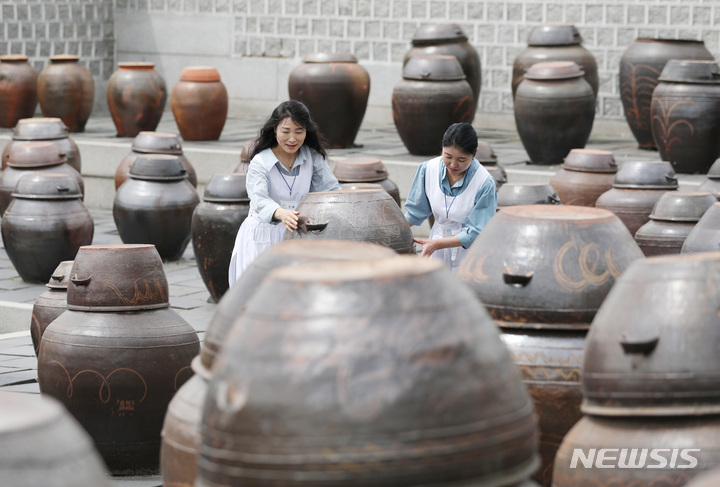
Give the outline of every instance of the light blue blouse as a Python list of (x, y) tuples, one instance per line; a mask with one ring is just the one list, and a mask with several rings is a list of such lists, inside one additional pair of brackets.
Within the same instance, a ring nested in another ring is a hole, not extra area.
[[(463, 247), (467, 249), (473, 242), (487, 223), (496, 214), (497, 200), (495, 181), (493, 177), (489, 175), (476, 194), (474, 206), (463, 225), (461, 232), (457, 235)], [(433, 212), (425, 191), (425, 177), (428, 161), (424, 161), (420, 166), (417, 171), (405, 203), (405, 217), (410, 224), (418, 226), (422, 224)], [(439, 184), (444, 194), (451, 196), (457, 196), (464, 191), (475, 174), (480, 167), (480, 163), (474, 159), (462, 179), (451, 186), (444, 165), (441, 171)]]

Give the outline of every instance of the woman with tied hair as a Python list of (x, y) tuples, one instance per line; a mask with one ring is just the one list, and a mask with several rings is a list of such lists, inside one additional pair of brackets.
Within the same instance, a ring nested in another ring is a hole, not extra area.
[(301, 199), (310, 191), (341, 190), (340, 185), (326, 162), (327, 154), (322, 137), (304, 104), (298, 101), (291, 100), (282, 103), (275, 109), (260, 131), (259, 136), (253, 141), (246, 181), (247, 192), (250, 198), (250, 209), (248, 217), (242, 224), (237, 234), (229, 269), (229, 285), (233, 285), (243, 272), (258, 255), (271, 246), (282, 241), (285, 231), (297, 231), (299, 213), (296, 208)]
[(421, 256), (443, 259), (452, 271), (456, 271), (466, 251), (496, 211), (497, 198), (494, 178), (488, 172), (474, 157), (478, 144), (477, 134), (471, 125), (464, 123), (455, 123), (448, 128), (442, 139), (442, 155), (420, 164), (405, 203), (405, 216), (411, 226), (421, 224), (433, 214), (435, 221), (427, 240), (413, 239), (422, 246)]

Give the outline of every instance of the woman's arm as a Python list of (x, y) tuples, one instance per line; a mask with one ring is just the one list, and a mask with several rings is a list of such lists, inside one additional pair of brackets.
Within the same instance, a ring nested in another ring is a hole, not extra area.
[(252, 209), (256, 211), (261, 220), (267, 222), (271, 222), (276, 211), (281, 206), (269, 196), (269, 173), (260, 159), (261, 155), (256, 155), (249, 164), (246, 180), (246, 187), (250, 200), (250, 205)]
[(404, 205), (405, 209), (405, 218), (411, 225), (420, 226), (432, 213), (432, 209), (425, 191), (425, 180), (427, 161), (419, 166)]
[(310, 191), (325, 191), (340, 190), (342, 189), (337, 179), (332, 172), (326, 160), (320, 154), (313, 150), (309, 149), (313, 167), (313, 174), (310, 189)]

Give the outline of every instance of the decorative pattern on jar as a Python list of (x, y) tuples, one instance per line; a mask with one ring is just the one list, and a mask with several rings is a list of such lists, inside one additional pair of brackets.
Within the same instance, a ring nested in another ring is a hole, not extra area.
[(186, 67), (181, 71), (180, 80), (174, 86), (171, 93), (171, 108), (180, 134), (185, 141), (218, 140), (224, 127), (228, 111), (228, 94), (217, 69), (213, 67), (197, 66)]
[(550, 180), (550, 185), (556, 190), (558, 195), (564, 204), (582, 206), (594, 206), (599, 196), (612, 188), (617, 167), (613, 154), (609, 151), (585, 149), (572, 149), (566, 157), (560, 170)]
[(0, 56), (0, 127), (7, 128), (15, 127), (19, 119), (30, 118), (34, 116), (38, 100), (37, 91), (37, 81), (38, 75), (34, 68), (28, 64), (28, 56), (20, 54), (8, 54)]
[(154, 62), (120, 62), (116, 71), (110, 76), (107, 86), (107, 101), (111, 116), (117, 131), (118, 136), (127, 137), (133, 137), (142, 131), (154, 131), (161, 120), (167, 98), (167, 91), (164, 79), (154, 69)]
[(67, 287), (69, 280), (73, 261), (62, 261), (53, 272), (46, 286), (50, 289), (39, 295), (33, 305), (30, 327), (30, 332), (33, 343), (36, 356), (38, 355), (42, 335), (49, 324), (67, 309), (66, 302)]
[(14, 128), (11, 140), (5, 147), (2, 154), (2, 170), (6, 168), (10, 153), (13, 147), (20, 143), (30, 141), (48, 141), (57, 145), (60, 152), (64, 154), (67, 160), (67, 164), (74, 168), (79, 174), (81, 171), (81, 155), (77, 145), (69, 136), (68, 127), (58, 118), (27, 118), (19, 121)]
[(152, 132), (140, 132), (133, 140), (130, 151), (119, 163), (114, 176), (115, 187), (116, 191), (128, 178), (130, 167), (136, 159), (144, 154), (158, 154), (173, 155), (178, 157), (187, 173), (188, 179), (193, 187), (197, 187), (197, 176), (194, 168), (183, 152), (181, 144), (177, 135), (172, 133)]
[[(390, 178), (387, 170), (381, 159), (372, 157), (350, 157), (337, 162), (334, 170), (334, 174), (340, 183), (375, 183), (379, 185), (388, 192), (399, 206), (401, 206), (399, 188)], [(360, 188), (345, 188), (348, 189), (362, 189)]]
[(84, 66), (78, 63), (80, 57), (73, 55), (62, 54), (50, 57), (50, 63), (40, 73), (38, 79), (38, 100), (44, 117), (58, 117), (68, 126), (70, 132), (83, 132), (92, 110), (94, 99), (94, 80), (90, 71)]

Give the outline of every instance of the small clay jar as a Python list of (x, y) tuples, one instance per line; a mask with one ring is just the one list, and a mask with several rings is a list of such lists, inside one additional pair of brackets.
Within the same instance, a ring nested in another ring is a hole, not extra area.
[(561, 169), (550, 180), (550, 185), (555, 189), (563, 204), (592, 207), (600, 195), (611, 189), (617, 169), (617, 164), (611, 151), (584, 149), (572, 149), (565, 159)]
[(388, 176), (388, 171), (380, 158), (366, 157), (350, 157), (337, 162), (334, 170), (334, 174), (340, 183), (360, 183), (365, 182), (378, 184), (390, 194), (398, 205), (401, 206), (399, 188)]
[(478, 140), (478, 147), (476, 151), (475, 158), (490, 174), (495, 179), (496, 185), (496, 192), (504, 184), (508, 181), (506, 172), (502, 165), (498, 165), (498, 158), (490, 144), (484, 141)]
[(38, 99), (44, 117), (58, 117), (68, 126), (70, 132), (83, 132), (93, 107), (94, 99), (94, 81), (92, 73), (84, 66), (78, 63), (80, 57), (73, 55), (62, 54), (50, 57), (50, 63), (41, 72), (38, 78)]
[(713, 194), (716, 198), (720, 199), (720, 159), (717, 159), (710, 168), (707, 175), (707, 179), (698, 187), (698, 191), (709, 192)]
[(28, 118), (18, 121), (13, 130), (12, 139), (5, 147), (2, 154), (2, 170), (6, 168), (10, 152), (13, 146), (23, 142), (32, 141), (49, 141), (57, 145), (61, 153), (65, 154), (67, 164), (74, 168), (76, 171), (81, 172), (81, 155), (78, 146), (69, 136), (68, 127), (58, 118)]
[(504, 207), (523, 205), (529, 205), (546, 204), (557, 205), (562, 203), (553, 187), (546, 183), (513, 183), (504, 185), (497, 191), (497, 211)]
[(154, 131), (160, 122), (167, 98), (167, 92), (164, 79), (154, 69), (154, 63), (148, 62), (119, 62), (117, 70), (109, 78), (107, 88), (107, 100), (110, 113), (116, 128), (118, 136), (127, 137), (133, 137), (142, 131)]
[(38, 75), (34, 68), (28, 64), (28, 56), (20, 54), (0, 55), (0, 127), (11, 128), (15, 126), (20, 119), (33, 117), (37, 104), (37, 81)]
[(213, 67), (197, 66), (185, 67), (181, 72), (180, 79), (174, 86), (171, 93), (171, 108), (180, 134), (185, 141), (218, 140), (226, 122), (228, 110), (228, 94), (217, 69)]
[(130, 166), (134, 163), (137, 158), (143, 154), (159, 154), (174, 155), (179, 157), (187, 173), (188, 180), (195, 188), (197, 185), (197, 177), (196, 172), (186, 156), (184, 155), (180, 141), (177, 134), (157, 132), (140, 132), (133, 140), (131, 150), (121, 161), (116, 170), (114, 180), (116, 190), (127, 180)]
[(67, 285), (69, 281), (71, 268), (74, 261), (63, 261), (55, 269), (46, 285), (49, 289), (40, 295), (36, 300), (33, 306), (30, 328), (31, 337), (33, 342), (35, 353), (37, 356), (42, 336), (42, 335), (49, 324), (67, 309), (66, 304)]

